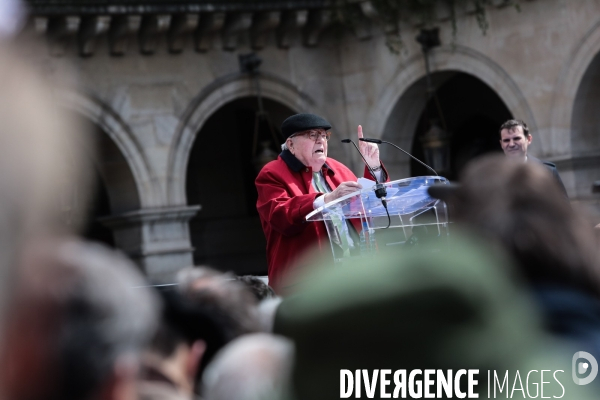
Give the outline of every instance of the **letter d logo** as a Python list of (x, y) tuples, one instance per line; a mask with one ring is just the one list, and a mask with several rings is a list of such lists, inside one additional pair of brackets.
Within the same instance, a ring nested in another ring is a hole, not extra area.
[[(598, 365), (597, 361), (594, 356), (589, 353), (583, 351), (579, 351), (574, 354), (572, 360), (572, 375), (574, 382), (578, 385), (586, 385), (590, 383), (594, 380), (598, 373)], [(591, 365), (591, 370), (588, 376), (584, 378), (578, 378), (578, 374), (583, 374), (588, 370)], [(586, 362), (580, 362), (578, 365), (577, 361), (582, 358), (588, 361)]]

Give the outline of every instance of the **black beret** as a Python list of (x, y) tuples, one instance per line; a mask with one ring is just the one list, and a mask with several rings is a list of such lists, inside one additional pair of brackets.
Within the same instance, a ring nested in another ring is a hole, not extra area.
[(306, 131), (306, 130), (318, 128), (322, 128), (327, 130), (331, 129), (331, 125), (323, 118), (317, 115), (313, 114), (303, 113), (305, 114), (297, 114), (289, 117), (283, 122), (281, 127), (281, 131), (284, 137), (287, 138), (298, 132)]

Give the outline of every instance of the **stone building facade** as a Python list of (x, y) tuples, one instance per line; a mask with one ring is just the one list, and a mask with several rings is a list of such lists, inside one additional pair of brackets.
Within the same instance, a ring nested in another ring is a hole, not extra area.
[[(254, 52), (263, 60), (257, 77), (265, 108), (275, 126), (293, 112), (316, 112), (331, 121), (335, 138), (355, 137), (357, 124), (362, 124), (366, 135), (388, 140), (422, 155), (419, 139), (427, 103), (424, 59), (415, 37), (421, 27), (409, 18), (399, 24), (403, 45), (398, 55), (388, 49), (377, 13), (369, 1), (357, 1), (362, 14), (352, 33), (332, 24), (332, 13), (326, 1), (199, 1), (195, 2), (137, 1), (104, 2), (30, 0), (30, 18), (21, 36), (42, 38), (44, 45), (30, 57), (50, 76), (66, 67), (81, 90), (61, 93), (59, 97), (64, 106), (91, 123), (100, 149), (96, 161), (99, 189), (93, 218), (99, 221), (91, 233), (130, 254), (152, 278), (168, 281), (181, 266), (203, 263), (241, 272), (265, 273), (264, 240), (253, 202), (257, 198), (251, 183), (256, 174), (252, 164), (257, 141), (270, 141), (269, 136), (254, 138), (257, 86), (251, 75), (240, 71), (238, 55)], [(452, 139), (453, 172), (482, 151), (497, 151), (497, 125), (509, 116), (526, 120), (535, 138), (531, 150), (537, 157), (557, 163), (572, 202), (586, 206), (596, 220), (600, 214), (600, 195), (592, 193), (592, 184), (600, 178), (600, 1), (534, 0), (520, 2), (520, 11), (501, 0), (491, 2), (486, 9), (489, 28), (484, 35), (468, 6), (458, 11), (456, 35), (446, 10), (441, 7), (434, 23), (440, 28), (441, 45), (430, 52), (431, 74)], [(382, 147), (382, 157), (394, 179), (424, 174), (401, 153)], [(332, 139), (329, 155), (359, 170), (361, 165), (353, 150)], [(273, 152), (279, 143), (267, 143)]]

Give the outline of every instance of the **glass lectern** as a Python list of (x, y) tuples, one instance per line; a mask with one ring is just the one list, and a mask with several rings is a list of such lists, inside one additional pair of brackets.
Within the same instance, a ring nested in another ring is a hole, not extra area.
[(389, 216), (380, 200), (371, 188), (365, 188), (323, 205), (306, 216), (306, 221), (324, 221), (329, 237), (335, 261), (341, 262), (350, 257), (360, 256), (362, 257), (374, 255), (382, 248), (392, 246), (410, 247), (426, 237), (442, 237), (448, 235), (448, 211), (444, 202), (429, 196), (427, 189), (431, 185), (449, 183), (446, 178), (435, 176), (425, 176), (403, 179), (384, 183), (387, 190), (387, 205)]

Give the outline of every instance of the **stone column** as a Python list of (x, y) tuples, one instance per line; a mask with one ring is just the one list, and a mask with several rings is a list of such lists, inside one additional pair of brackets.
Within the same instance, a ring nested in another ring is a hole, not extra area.
[(190, 239), (188, 221), (200, 210), (201, 206), (187, 206), (143, 209), (124, 213), (119, 215), (103, 218), (99, 221), (107, 227), (112, 229), (116, 247), (122, 250), (139, 265), (152, 282), (163, 283), (172, 283), (175, 275), (182, 268), (193, 265), (193, 250)]

